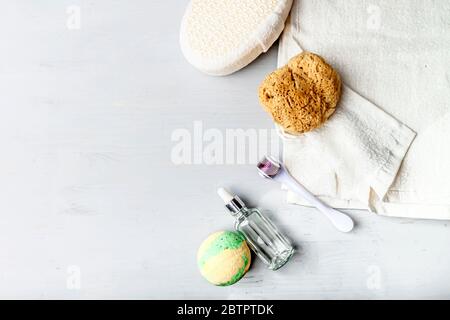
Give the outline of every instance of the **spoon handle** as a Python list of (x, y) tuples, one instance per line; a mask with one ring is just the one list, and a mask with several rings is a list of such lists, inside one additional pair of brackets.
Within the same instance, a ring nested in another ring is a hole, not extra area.
[(277, 175), (277, 179), (282, 183), (286, 185), (290, 190), (296, 193), (306, 200), (315, 207), (326, 216), (339, 231), (346, 233), (352, 231), (354, 224), (353, 220), (347, 215), (337, 210), (330, 207), (324, 203), (315, 196), (289, 174), (285, 168), (282, 168), (282, 171)]

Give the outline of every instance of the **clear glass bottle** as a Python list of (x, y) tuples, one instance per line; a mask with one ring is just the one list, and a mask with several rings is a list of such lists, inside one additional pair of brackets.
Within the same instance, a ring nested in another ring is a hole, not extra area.
[(238, 196), (233, 196), (224, 189), (220, 188), (218, 193), (224, 201), (228, 210), (235, 218), (235, 229), (241, 232), (245, 237), (249, 246), (262, 261), (272, 270), (277, 270), (287, 263), (294, 253), (294, 249), (289, 240), (279, 232), (275, 225), (256, 208), (248, 208)]

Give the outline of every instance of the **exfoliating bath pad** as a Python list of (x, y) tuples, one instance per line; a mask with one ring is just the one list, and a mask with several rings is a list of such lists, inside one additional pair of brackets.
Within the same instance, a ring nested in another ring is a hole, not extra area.
[(228, 75), (246, 66), (262, 53), (267, 51), (277, 39), (284, 28), (284, 24), (292, 5), (292, 0), (191, 0), (186, 10), (181, 24), (180, 41), (182, 51), (187, 60), (195, 67), (205, 73), (212, 75)]
[(271, 115), (275, 122), (283, 128), (289, 134), (299, 134), (308, 132), (319, 127), (334, 113), (341, 94), (341, 83), (340, 78), (337, 72), (319, 56), (311, 53), (301, 53), (290, 60), (287, 65), (275, 71), (266, 77), (259, 89), (259, 99), (265, 110)]
[(226, 286), (231, 285), (239, 281), (248, 270), (251, 262), (251, 254), (244, 237), (240, 232), (221, 231), (210, 235), (201, 245), (198, 251), (197, 258), (198, 266), (202, 275), (212, 284), (220, 286)]

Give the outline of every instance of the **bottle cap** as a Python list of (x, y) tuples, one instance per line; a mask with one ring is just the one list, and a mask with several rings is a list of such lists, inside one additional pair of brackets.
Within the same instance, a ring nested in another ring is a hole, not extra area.
[(225, 204), (226, 208), (230, 211), (232, 215), (235, 215), (241, 211), (246, 207), (245, 203), (237, 196), (234, 196), (227, 191), (227, 190), (223, 188), (219, 188), (217, 191), (218, 195), (221, 197)]

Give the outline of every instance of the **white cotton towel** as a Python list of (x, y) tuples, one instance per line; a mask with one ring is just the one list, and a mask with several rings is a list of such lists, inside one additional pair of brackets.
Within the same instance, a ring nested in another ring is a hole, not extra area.
[[(307, 1), (295, 1), (285, 30), (280, 41), (279, 56), (279, 66), (283, 65), (293, 56), (303, 50), (315, 52), (322, 56), (337, 68), (345, 83), (341, 102), (336, 112), (322, 128), (295, 139), (286, 140), (284, 144), (284, 161), (294, 176), (321, 199), (333, 206), (344, 208), (368, 208), (373, 212), (389, 216), (436, 219), (450, 219), (450, 102), (450, 3), (445, 1), (419, 0), (401, 0), (397, 1), (375, 0), (368, 3), (357, 0), (311, 0)], [(292, 193), (288, 193), (288, 201), (292, 203), (307, 204)]]

